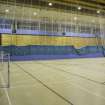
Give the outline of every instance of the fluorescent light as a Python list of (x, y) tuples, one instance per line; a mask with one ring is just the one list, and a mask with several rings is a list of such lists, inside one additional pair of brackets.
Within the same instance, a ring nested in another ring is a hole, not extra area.
[(92, 20), (93, 23), (95, 23), (95, 20)]
[(78, 10), (81, 10), (82, 9), (80, 5), (78, 8)]
[(47, 5), (51, 6), (54, 4), (50, 3)]
[(6, 9), (5, 12), (8, 13), (9, 11), (9, 9)]
[(35, 11), (33, 14), (34, 16), (38, 14), (36, 13)]
[(100, 10), (97, 10), (98, 15), (100, 12)]
[(77, 20), (77, 17), (74, 17), (74, 20)]

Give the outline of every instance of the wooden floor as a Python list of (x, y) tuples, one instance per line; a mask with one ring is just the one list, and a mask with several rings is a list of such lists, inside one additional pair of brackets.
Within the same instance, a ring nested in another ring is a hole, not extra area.
[(11, 87), (8, 89), (4, 88), (0, 89), (0, 105), (105, 105), (105, 59), (103, 58), (93, 58), (91, 59), (82, 59), (56, 60), (36, 61), (15, 62), (11, 62), (10, 67), (11, 67), (11, 71), (10, 75), (11, 79)]

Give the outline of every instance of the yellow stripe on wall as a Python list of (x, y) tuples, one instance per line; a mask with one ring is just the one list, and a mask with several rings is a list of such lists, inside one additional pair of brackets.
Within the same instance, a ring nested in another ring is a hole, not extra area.
[(67, 46), (71, 45), (69, 46), (73, 45), (78, 48), (79, 47), (89, 46), (93, 46), (97, 45), (97, 39), (95, 38), (89, 38), (73, 37), (62, 37), (58, 36), (60, 37), (56, 36), (40, 36), (24, 35), (13, 35), (3, 34), (2, 37), (2, 44), (3, 46), (12, 45), (20, 46), (35, 45), (46, 45), (61, 46)]

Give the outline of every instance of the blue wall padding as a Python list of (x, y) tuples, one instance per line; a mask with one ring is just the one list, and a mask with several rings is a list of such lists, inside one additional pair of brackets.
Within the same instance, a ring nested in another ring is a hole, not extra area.
[(2, 46), (0, 46), (0, 51), (2, 51)]
[(88, 46), (78, 49), (74, 48), (74, 46), (40, 46), (36, 45), (30, 46), (17, 46), (11, 45), (13, 46), (3, 46), (1, 47), (0, 45), (0, 50), (2, 50), (8, 53), (10, 53), (11, 57), (11, 60), (40, 60), (44, 59), (42, 60), (49, 59), (61, 59), (76, 58), (86, 58), (99, 57), (103, 57), (104, 53), (103, 48), (102, 50), (102, 46), (96, 47), (98, 46)]
[(97, 52), (102, 53), (102, 48), (100, 45), (99, 47), (95, 46), (88, 46), (78, 49), (77, 49), (72, 46), (42, 46), (35, 45), (31, 46), (4, 46), (3, 49), (5, 52), (10, 53), (11, 56), (15, 55), (18, 56), (33, 55), (68, 55), (73, 54), (77, 55), (92, 54), (97, 53), (99, 53)]

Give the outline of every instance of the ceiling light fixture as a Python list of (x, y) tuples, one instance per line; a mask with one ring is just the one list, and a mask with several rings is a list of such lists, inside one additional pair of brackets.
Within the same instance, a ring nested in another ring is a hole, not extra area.
[(47, 5), (51, 6), (54, 4), (50, 3)]
[(37, 14), (38, 13), (34, 12), (33, 15), (36, 16)]
[(74, 20), (77, 20), (77, 17), (74, 17)]
[(92, 20), (92, 23), (95, 23), (95, 20)]
[(9, 9), (6, 9), (5, 12), (8, 13), (9, 11)]
[(78, 8), (78, 10), (81, 10), (82, 9), (80, 5)]
[(100, 12), (100, 10), (97, 10), (98, 15)]

